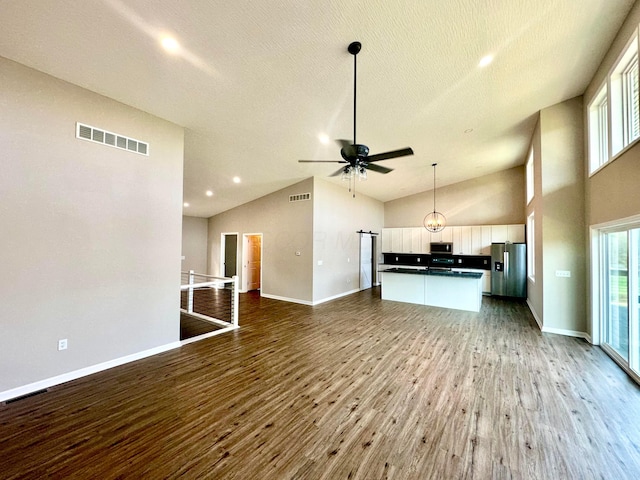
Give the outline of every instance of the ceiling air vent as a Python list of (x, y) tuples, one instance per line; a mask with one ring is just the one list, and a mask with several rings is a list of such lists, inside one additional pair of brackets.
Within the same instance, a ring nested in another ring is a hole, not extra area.
[(143, 155), (148, 156), (149, 147), (147, 143), (120, 135), (80, 123), (76, 123), (76, 137), (82, 139), (114, 147)]
[(289, 202), (296, 202), (301, 201), (310, 200), (310, 193), (305, 193), (301, 194), (291, 195), (289, 197)]

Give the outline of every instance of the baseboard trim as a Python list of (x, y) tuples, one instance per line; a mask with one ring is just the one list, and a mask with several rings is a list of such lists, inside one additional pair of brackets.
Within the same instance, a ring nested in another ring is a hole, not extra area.
[(274, 295), (263, 293), (261, 293), (261, 296), (266, 298), (283, 301), (300, 304), (311, 306), (314, 304), (310, 301), (309, 301), (293, 298)]
[(354, 293), (356, 293), (360, 291), (360, 289), (356, 289), (345, 292), (329, 297), (316, 301), (313, 302), (313, 305), (317, 305), (320, 304), (350, 295)]
[(542, 322), (534, 308), (529, 299), (527, 298), (526, 302), (538, 326), (542, 332), (543, 328)]
[(0, 392), (0, 402), (23, 396), (83, 377), (115, 367), (174, 349), (181, 347), (181, 342), (178, 341), (156, 347), (87, 367), (49, 378), (5, 391)]
[(272, 299), (312, 306), (318, 305), (324, 303), (356, 293), (360, 291), (360, 289), (354, 289), (352, 290), (319, 300), (315, 301), (309, 301), (292, 298), (273, 295), (262, 293), (261, 296)]
[(550, 327), (543, 327), (542, 330), (543, 333), (548, 333), (561, 335), (580, 338), (587, 340), (588, 334), (585, 332)]

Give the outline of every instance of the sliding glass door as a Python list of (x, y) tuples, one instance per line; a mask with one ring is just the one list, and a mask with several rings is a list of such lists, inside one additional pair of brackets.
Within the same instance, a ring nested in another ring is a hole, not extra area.
[(606, 311), (604, 329), (604, 342), (628, 363), (629, 335), (628, 294), (628, 252), (627, 231), (615, 232), (606, 234), (606, 265), (605, 269), (606, 295)]
[(602, 248), (600, 257), (601, 273), (601, 320), (602, 346), (619, 364), (636, 375), (640, 375), (640, 270), (640, 228), (630, 228), (625, 226), (607, 228), (601, 231)]

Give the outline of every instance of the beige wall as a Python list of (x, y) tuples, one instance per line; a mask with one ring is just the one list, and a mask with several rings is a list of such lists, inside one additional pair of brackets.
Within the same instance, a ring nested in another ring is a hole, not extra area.
[[(208, 221), (208, 241), (209, 275), (221, 275), (220, 246), (222, 233), (239, 233), (239, 244), (244, 233), (263, 233), (262, 276), (261, 291), (263, 295), (303, 302), (311, 303), (313, 295), (313, 244), (312, 240), (313, 224), (313, 182), (311, 178), (296, 184), (212, 217)], [(305, 201), (289, 202), (289, 195), (312, 193), (312, 200)], [(242, 266), (242, 249), (239, 247), (238, 257)], [(238, 273), (242, 278), (242, 268)]]
[(356, 232), (361, 230), (380, 234), (383, 224), (384, 210), (383, 203), (358, 193), (354, 198), (345, 186), (337, 185), (314, 177), (314, 251), (313, 300), (317, 303), (359, 288), (359, 273), (360, 235)]
[[(543, 206), (542, 185), (541, 132), (540, 121), (539, 117), (532, 138), (531, 148), (533, 149), (534, 161), (534, 195), (531, 201), (527, 207), (527, 218), (533, 211), (535, 224), (534, 232), (535, 264), (535, 273), (533, 282), (529, 277), (530, 273), (528, 271), (527, 290), (527, 298), (529, 307), (542, 328), (542, 322), (544, 310), (544, 288), (543, 261)], [(526, 248), (532, 248), (529, 244)]]
[[(586, 225), (594, 225), (640, 214), (640, 167), (638, 161), (640, 154), (640, 144), (636, 143), (603, 168), (586, 180)], [(584, 124), (587, 129), (588, 105), (605, 81), (606, 77), (617, 61), (618, 57), (624, 50), (631, 36), (640, 23), (640, 2), (636, 2), (586, 91), (584, 101)]]
[[(588, 139), (585, 135), (585, 181), (586, 209), (585, 222), (587, 227), (619, 220), (640, 214), (640, 165), (638, 161), (640, 157), (640, 143), (636, 142), (625, 150), (601, 169), (592, 175), (588, 174)], [(636, 2), (616, 37), (597, 71), (586, 90), (584, 98), (583, 124), (586, 132), (588, 128), (588, 114), (589, 104), (606, 80), (609, 73), (626, 47), (629, 40), (640, 23), (640, 2)], [(592, 338), (597, 337), (592, 330), (594, 319), (590, 318), (588, 324), (588, 331)], [(591, 265), (591, 252), (587, 250), (589, 262)], [(591, 308), (595, 299), (591, 299)]]
[[(0, 57), (0, 148), (3, 169), (0, 178), (2, 245), (0, 251), (2, 306), (0, 317), (0, 395), (39, 382), (179, 341), (179, 288), (183, 152), (183, 128)], [(149, 157), (74, 138), (77, 121), (149, 142)], [(68, 350), (57, 352), (58, 339), (68, 338)]]
[[(479, 225), (522, 224), (525, 220), (524, 166), (519, 166), (504, 171), (451, 185), (436, 189), (436, 209), (445, 215), (448, 225)], [(386, 202), (384, 206), (384, 227), (413, 227), (422, 226), (425, 215), (433, 210), (433, 189), (421, 193)]]
[[(582, 117), (583, 106), (582, 97), (577, 97), (540, 111), (541, 161), (541, 181), (542, 205), (536, 222), (541, 228), (542, 240), (540, 253), (543, 262), (542, 269), (544, 280), (544, 308), (542, 320), (543, 328), (571, 332), (583, 333), (587, 331), (586, 318), (586, 275), (584, 205), (584, 131)], [(571, 278), (557, 277), (556, 270), (567, 270), (571, 272)]]
[(181, 270), (186, 271), (192, 270), (198, 273), (207, 273), (207, 250), (208, 220), (205, 218), (182, 216), (182, 257), (183, 255)]

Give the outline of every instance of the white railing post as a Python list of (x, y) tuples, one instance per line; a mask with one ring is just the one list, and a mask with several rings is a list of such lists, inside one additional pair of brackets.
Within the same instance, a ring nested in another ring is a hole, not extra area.
[(188, 284), (190, 285), (188, 291), (187, 312), (189, 313), (193, 313), (193, 287), (191, 287), (192, 284), (193, 286), (194, 280), (194, 270), (189, 270), (189, 275)]
[(239, 322), (238, 318), (239, 318), (238, 312), (239, 308), (239, 276), (233, 276), (233, 287), (232, 310), (232, 320), (234, 327), (238, 327)]

